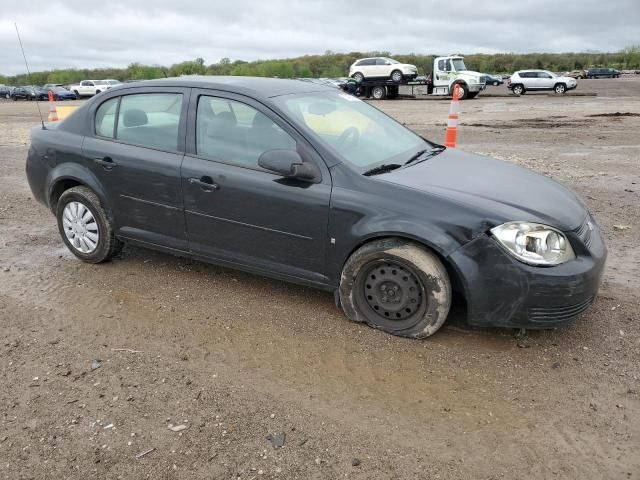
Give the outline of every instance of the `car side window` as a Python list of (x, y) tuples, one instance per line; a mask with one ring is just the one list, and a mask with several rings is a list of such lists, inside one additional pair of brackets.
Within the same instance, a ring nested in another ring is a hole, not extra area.
[(117, 106), (120, 96), (109, 100), (101, 104), (96, 111), (95, 120), (95, 131), (96, 135), (110, 138), (114, 138), (115, 134), (115, 123)]
[(182, 106), (182, 94), (166, 93), (148, 93), (122, 96), (118, 116), (116, 138), (120, 141), (136, 145), (168, 151), (178, 151), (178, 136), (181, 110)]
[(258, 168), (258, 158), (266, 151), (277, 149), (296, 150), (296, 142), (293, 138), (267, 116), (247, 104), (232, 100), (217, 97), (201, 96), (198, 101), (196, 124), (196, 150), (198, 155), (231, 164), (249, 168)]
[(371, 66), (376, 64), (376, 60), (374, 59), (368, 59), (363, 62), (363, 65), (367, 66)]
[(387, 65), (387, 61), (383, 59), (376, 59), (376, 65)]

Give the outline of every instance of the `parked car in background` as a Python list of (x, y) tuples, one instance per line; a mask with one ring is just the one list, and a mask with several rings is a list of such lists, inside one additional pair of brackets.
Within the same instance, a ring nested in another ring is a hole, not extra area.
[(487, 85), (489, 85), (498, 86), (503, 84), (505, 82), (504, 81), (501, 76), (497, 75), (484, 74), (480, 77), (481, 81)]
[(4, 86), (0, 87), (0, 98), (2, 98), (9, 99), (13, 90), (14, 87), (10, 86)]
[(20, 100), (27, 100), (31, 99), (31, 94), (30, 87), (23, 86), (19, 86), (14, 88), (10, 95), (10, 98), (15, 101)]
[(517, 95), (521, 95), (526, 93), (526, 91), (542, 91), (546, 90), (553, 91), (558, 94), (564, 94), (566, 91), (577, 88), (577, 82), (574, 78), (563, 76), (559, 76), (547, 70), (521, 70), (513, 74), (507, 82), (507, 88)]
[(593, 68), (586, 71), (586, 78), (592, 79), (603, 78), (620, 78), (620, 71), (612, 68)]
[(587, 74), (585, 70), (579, 69), (578, 70), (574, 70), (566, 74), (567, 77), (569, 77), (577, 79), (582, 79), (586, 78)]
[(403, 64), (393, 59), (385, 57), (376, 57), (372, 58), (366, 58), (358, 60), (352, 64), (349, 70), (349, 76), (360, 82), (365, 79), (378, 78), (387, 78), (395, 82), (414, 79), (417, 75), (417, 66), (409, 64)]
[(606, 249), (600, 229), (577, 196), (561, 184), (514, 164), (431, 143), (374, 107), (334, 88), (301, 81), (248, 77), (185, 77), (126, 85), (95, 96), (54, 128), (32, 128), (25, 170), (34, 198), (48, 207), (56, 217), (61, 240), (76, 257), (91, 264), (109, 260), (127, 242), (332, 291), (347, 317), (396, 335), (422, 339), (435, 333), (447, 319), (454, 291), (465, 301), (468, 323), (478, 326), (551, 328), (569, 322), (590, 307), (597, 293), (606, 260)]
[(106, 81), (102, 80), (82, 80), (79, 84), (71, 85), (69, 86), (69, 90), (73, 92), (77, 97), (90, 97), (107, 90), (112, 87)]
[(30, 97), (29, 100), (36, 100), (40, 101), (47, 100), (48, 98), (48, 90), (42, 87), (38, 87), (37, 86), (33, 87), (27, 87), (28, 92)]
[(47, 91), (52, 91), (55, 101), (64, 100), (74, 100), (77, 98), (75, 93), (63, 87), (59, 86), (54, 86), (47, 89)]

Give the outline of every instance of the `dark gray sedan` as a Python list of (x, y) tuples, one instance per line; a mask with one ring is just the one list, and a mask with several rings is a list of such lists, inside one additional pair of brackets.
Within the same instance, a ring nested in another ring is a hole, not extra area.
[(575, 318), (591, 304), (597, 292), (607, 252), (596, 223), (579, 199), (561, 184), (512, 164), (443, 147), (425, 140), (365, 102), (332, 88), (303, 81), (234, 77), (189, 77), (127, 84), (113, 88), (90, 100), (63, 122), (34, 129), (26, 166), (33, 195), (56, 215), (61, 237), (73, 254), (87, 262), (98, 263), (112, 258), (125, 242), (333, 291), (347, 317), (397, 335), (422, 338), (433, 334), (445, 322), (454, 297), (464, 304), (470, 325), (552, 328)]

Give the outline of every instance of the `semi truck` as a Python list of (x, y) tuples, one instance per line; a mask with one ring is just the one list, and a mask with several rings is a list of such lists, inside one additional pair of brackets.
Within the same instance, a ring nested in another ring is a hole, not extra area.
[(427, 89), (427, 95), (434, 96), (452, 96), (456, 84), (460, 86), (459, 99), (474, 99), (486, 86), (482, 79), (482, 74), (467, 69), (464, 63), (464, 59), (461, 55), (435, 56), (433, 60), (432, 72), (425, 77), (421, 77), (408, 81), (394, 81), (390, 79), (365, 79), (358, 85), (360, 95), (378, 100), (396, 98), (399, 94), (399, 86), (404, 85), (425, 85)]

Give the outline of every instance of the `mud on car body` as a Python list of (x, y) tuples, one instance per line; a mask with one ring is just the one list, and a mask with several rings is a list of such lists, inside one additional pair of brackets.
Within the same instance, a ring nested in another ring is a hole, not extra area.
[(26, 170), (33, 195), (55, 213), (62, 238), (72, 253), (84, 261), (98, 263), (110, 259), (126, 242), (332, 291), (348, 317), (394, 334), (412, 337), (430, 336), (445, 322), (454, 296), (465, 302), (468, 322), (479, 326), (548, 327), (566, 323), (587, 309), (596, 294), (607, 252), (597, 225), (574, 193), (550, 179), (508, 163), (439, 146), (420, 137), (370, 105), (333, 88), (302, 81), (235, 77), (191, 77), (119, 85), (92, 99), (58, 125), (33, 129)]

